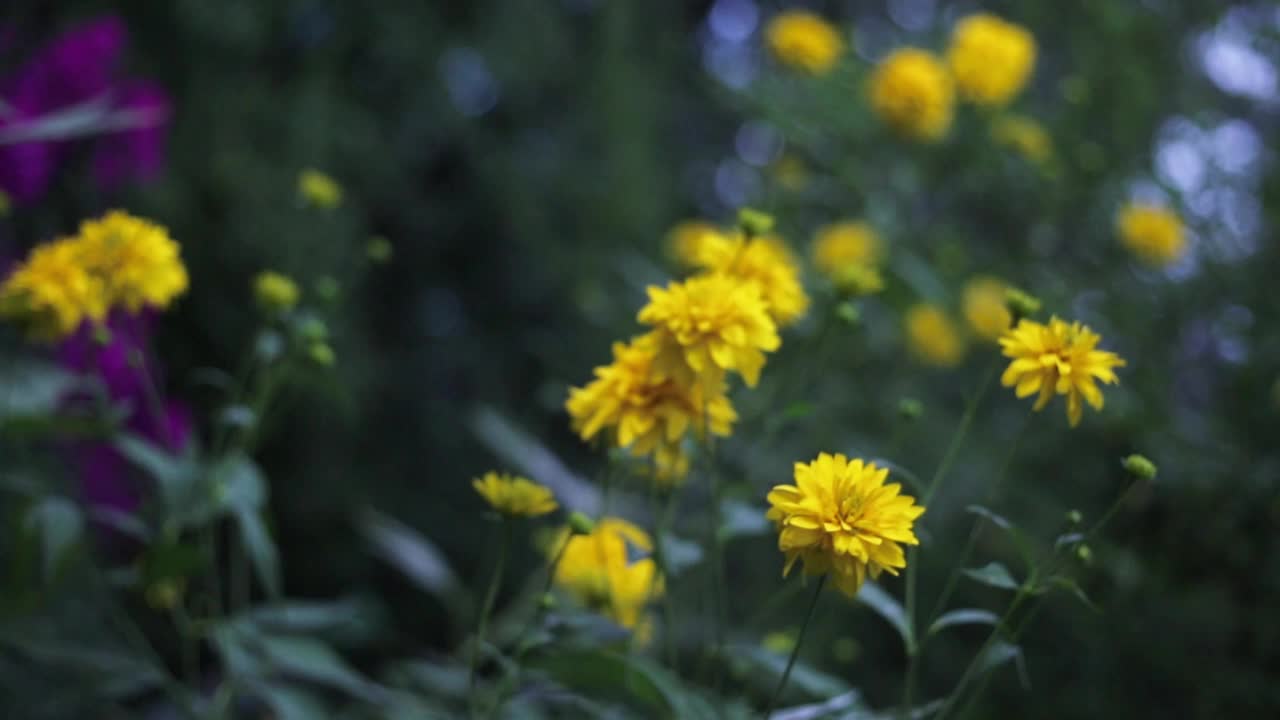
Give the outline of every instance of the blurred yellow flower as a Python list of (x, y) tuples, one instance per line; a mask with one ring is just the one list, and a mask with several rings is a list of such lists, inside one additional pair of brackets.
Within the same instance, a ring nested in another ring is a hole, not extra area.
[(34, 247), (26, 260), (15, 269), (0, 287), (0, 316), (16, 318), (36, 338), (55, 340), (74, 333), (85, 319), (100, 321), (106, 314), (108, 307), (106, 294), (101, 279), (89, 273), (83, 264), (78, 245), (75, 239), (61, 239)]
[(962, 293), (962, 312), (969, 326), (976, 335), (983, 339), (995, 342), (1010, 328), (1013, 319), (1006, 300), (1007, 286), (999, 279), (987, 276), (978, 276), (971, 279), (966, 285)]
[(555, 583), (581, 603), (609, 617), (623, 627), (635, 629), (640, 624), (643, 611), (647, 603), (662, 596), (664, 589), (663, 580), (652, 557), (653, 545), (651, 538), (644, 530), (623, 519), (605, 516), (597, 521), (589, 534), (577, 535), (566, 529), (547, 547), (550, 553), (558, 552), (564, 542), (568, 543), (555, 570)]
[(883, 241), (873, 227), (865, 221), (844, 221), (820, 227), (815, 233), (812, 249), (814, 263), (819, 270), (831, 277), (844, 268), (850, 265), (879, 265), (883, 258), (884, 250)]
[(950, 127), (954, 110), (954, 89), (953, 82), (945, 67), (932, 53), (914, 48), (903, 48), (892, 53), (878, 65), (871, 76), (869, 90), (872, 107), (884, 121), (900, 133), (912, 139), (931, 141), (940, 139)]
[(254, 292), (256, 300), (262, 308), (270, 312), (287, 312), (295, 307), (300, 297), (300, 292), (296, 283), (289, 277), (279, 273), (270, 271), (265, 271), (258, 274), (254, 280)]
[(747, 239), (739, 232), (731, 236), (720, 236), (704, 240), (696, 265), (710, 272), (725, 275), (742, 282), (755, 283), (759, 288), (770, 316), (779, 327), (785, 327), (799, 320), (808, 309), (809, 299), (802, 285), (800, 265), (786, 243), (776, 236), (764, 235)]
[(1035, 120), (1028, 117), (1017, 115), (1003, 115), (992, 122), (991, 135), (996, 144), (1011, 149), (1033, 164), (1044, 165), (1053, 158), (1053, 147), (1052, 140), (1041, 124)]
[(649, 302), (638, 314), (638, 322), (654, 327), (659, 347), (654, 363), (655, 371), (682, 384), (692, 385), (696, 380), (713, 393), (720, 385), (727, 371), (739, 372), (749, 386), (755, 387), (765, 360), (764, 353), (776, 350), (781, 342), (758, 285), (721, 274), (709, 274), (671, 283), (665, 289), (654, 286), (648, 288)]
[(659, 487), (671, 487), (681, 484), (687, 477), (690, 467), (690, 458), (679, 443), (664, 443), (658, 446), (653, 454), (652, 478)]
[(737, 415), (725, 392), (723, 376), (717, 385), (678, 382), (671, 374), (658, 371), (656, 365), (660, 340), (653, 334), (636, 337), (629, 343), (615, 343), (613, 347), (613, 363), (594, 369), (595, 379), (584, 387), (570, 389), (566, 405), (574, 429), (584, 441), (590, 441), (605, 431), (612, 431), (609, 441), (638, 455), (652, 455), (669, 469), (674, 469), (673, 450), (688, 430), (700, 434), (705, 429), (716, 435), (729, 436)]
[(766, 29), (766, 38), (768, 47), (773, 56), (784, 65), (816, 75), (825, 74), (835, 67), (844, 49), (844, 42), (836, 28), (819, 15), (803, 10), (788, 10), (778, 14), (769, 23)]
[(723, 234), (721, 229), (708, 221), (697, 219), (688, 219), (678, 223), (667, 232), (667, 250), (670, 257), (684, 267), (694, 267), (699, 265), (703, 250), (707, 244), (720, 238)]
[(307, 168), (302, 171), (298, 178), (298, 193), (302, 200), (308, 204), (323, 209), (333, 209), (341, 205), (343, 197), (343, 189), (335, 180), (328, 175), (314, 168)]
[(1009, 102), (1027, 83), (1035, 64), (1037, 51), (1034, 36), (1023, 27), (987, 13), (980, 13), (963, 18), (955, 27), (947, 53), (947, 60), (959, 91), (966, 100), (983, 106), (1000, 106)]
[(1135, 203), (1125, 206), (1120, 212), (1116, 223), (1123, 245), (1144, 263), (1156, 267), (1168, 265), (1178, 260), (1184, 253), (1187, 245), (1183, 223), (1176, 213), (1165, 207)]
[(945, 367), (953, 367), (961, 362), (965, 350), (964, 343), (959, 331), (950, 317), (940, 308), (931, 304), (918, 304), (909, 308), (904, 317), (905, 330), (909, 349), (916, 358), (928, 364)]
[(1104, 397), (1095, 380), (1109, 385), (1119, 382), (1113, 368), (1125, 366), (1125, 361), (1114, 353), (1095, 349), (1101, 338), (1079, 322), (1069, 323), (1054, 316), (1047, 325), (1023, 318), (999, 340), (1004, 356), (1012, 360), (1000, 379), (1004, 387), (1014, 387), (1016, 396), (1021, 398), (1040, 393), (1033, 410), (1042, 410), (1056, 393), (1067, 397), (1067, 414), (1071, 427), (1078, 425), (1082, 414), (1082, 399), (1096, 410), (1104, 408)]
[(556, 510), (558, 505), (551, 490), (544, 486), (533, 482), (523, 477), (491, 471), (480, 477), (471, 482), (475, 489), (493, 509), (505, 515), (516, 517), (535, 517), (545, 515)]
[(144, 307), (163, 309), (187, 290), (189, 281), (187, 271), (180, 256), (180, 247), (169, 235), (165, 227), (118, 210), (109, 212), (103, 218), (83, 222), (75, 241), (84, 266), (103, 281), (109, 307), (122, 306), (135, 313)]
[(899, 483), (884, 484), (889, 471), (859, 459), (849, 460), (845, 455), (821, 453), (815, 461), (794, 465), (794, 485), (777, 485), (768, 494), (769, 510), (766, 517), (775, 523), (779, 533), (778, 547), (786, 556), (784, 577), (798, 560), (802, 561), (804, 574), (812, 576), (829, 574), (837, 588), (849, 597), (855, 596), (868, 575), (874, 579), (884, 570), (894, 575), (907, 564), (901, 544), (918, 545), (918, 540), (912, 530), (914, 521), (926, 511), (910, 496), (902, 495)]

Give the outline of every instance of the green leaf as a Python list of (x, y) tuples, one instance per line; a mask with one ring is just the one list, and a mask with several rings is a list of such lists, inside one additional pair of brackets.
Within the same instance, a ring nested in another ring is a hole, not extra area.
[(1057, 537), (1054, 544), (1055, 550), (1060, 549), (1065, 546), (1069, 546), (1077, 544), (1085, 539), (1085, 534), (1078, 532), (1072, 532), (1063, 534)]
[(1064, 591), (1070, 594), (1076, 598), (1087, 607), (1095, 612), (1101, 612), (1101, 608), (1094, 603), (1074, 579), (1066, 576), (1058, 575), (1053, 575), (1045, 581), (1046, 586)]
[[(797, 660), (791, 674), (788, 687), (801, 692), (810, 698), (829, 698), (849, 692), (853, 689), (844, 680), (817, 670), (801, 660)], [(783, 673), (788, 658), (756, 645), (734, 644), (729, 647), (731, 657), (747, 661), (767, 672), (768, 676), (764, 682), (770, 692)], [(757, 672), (754, 677), (759, 677)]]
[(1030, 570), (1034, 571), (1036, 564), (1035, 554), (1031, 545), (1023, 534), (1011, 521), (989, 509), (979, 505), (971, 505), (966, 507), (966, 512), (977, 515), (985, 519), (1006, 533), (1012, 542), (1016, 551)]
[(966, 576), (980, 583), (993, 587), (1010, 590), (1016, 590), (1020, 584), (1010, 573), (1005, 566), (997, 562), (992, 562), (980, 568), (966, 569), (962, 571)]
[(219, 461), (210, 471), (215, 494), (226, 507), (234, 511), (257, 511), (265, 505), (267, 497), (267, 484), (257, 464), (244, 454), (236, 454)]
[(114, 446), (128, 460), (143, 471), (157, 484), (158, 492), (166, 512), (166, 520), (180, 527), (205, 522), (217, 513), (215, 499), (209, 489), (201, 483), (199, 469), (191, 456), (177, 456), (137, 435), (125, 434), (116, 439)]
[(282, 595), (282, 583), (278, 550), (263, 521), (260, 512), (245, 508), (238, 508), (234, 514), (241, 541), (259, 579), (268, 595), (274, 599)]
[(249, 611), (244, 618), (266, 633), (318, 633), (337, 630), (368, 622), (369, 609), (368, 604), (353, 598), (329, 602), (290, 601), (260, 606)]
[(914, 646), (910, 624), (903, 607), (898, 601), (876, 583), (869, 580), (864, 583), (856, 597), (856, 600), (869, 607), (887, 621), (899, 634), (903, 639), (904, 647), (909, 649)]
[(999, 623), (999, 618), (995, 613), (980, 609), (967, 608), (950, 611), (940, 616), (930, 627), (927, 633), (931, 635), (949, 627), (964, 625), (973, 625), (977, 624), (994, 626)]
[(56, 366), (23, 362), (0, 364), (0, 427), (5, 427), (10, 422), (32, 417), (52, 415), (56, 413), (67, 394), (84, 385), (83, 379)]
[(352, 668), (328, 645), (310, 638), (292, 636), (288, 637), (265, 635), (256, 637), (252, 644), (267, 664), (290, 676), (343, 691), (353, 696), (374, 702), (380, 701), (384, 691)]
[(397, 568), (422, 589), (439, 596), (447, 596), (456, 593), (461, 586), (442, 553), (432, 542), (410, 527), (391, 517), (370, 508), (362, 514), (361, 527), (367, 540), (382, 558)]
[(148, 547), (142, 561), (142, 582), (148, 586), (160, 582), (187, 578), (202, 570), (206, 563), (206, 555), (197, 547), (174, 539), (156, 543)]
[(1010, 530), (1014, 528), (1013, 524), (1009, 520), (985, 507), (978, 505), (970, 505), (965, 508), (966, 512), (977, 515), (986, 519), (996, 526), (1004, 530)]
[(42, 552), (42, 564), (44, 577), (49, 580), (56, 576), (59, 567), (83, 535), (84, 519), (80, 510), (74, 503), (63, 498), (49, 497), (38, 502), (29, 509), (25, 519), (27, 530), (39, 534)]
[(1024, 657), (1020, 647), (1002, 640), (998, 640), (990, 646), (978, 663), (979, 674), (991, 671), (1006, 663), (1013, 661), (1018, 672), (1020, 681), (1024, 689), (1029, 689), (1030, 683), (1026, 670)]
[(143, 542), (150, 542), (152, 538), (152, 533), (145, 523), (135, 515), (107, 507), (95, 507), (90, 510), (92, 520), (107, 526), (118, 532)]
[(647, 658), (639, 655), (625, 655), (608, 651), (586, 650), (569, 650), (540, 656), (529, 663), (567, 687), (595, 698), (604, 697), (635, 706), (646, 711), (646, 716), (696, 719), (707, 716), (703, 714), (704, 706), (691, 700), (677, 678)]
[(315, 718), (330, 717), (331, 714), (320, 699), (309, 693), (297, 688), (275, 684), (265, 684), (257, 689), (277, 720), (311, 720)]

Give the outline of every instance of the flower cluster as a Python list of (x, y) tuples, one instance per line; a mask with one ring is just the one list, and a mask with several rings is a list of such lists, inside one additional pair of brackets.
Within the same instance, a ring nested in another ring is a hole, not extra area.
[(120, 211), (112, 211), (100, 219), (85, 221), (76, 236), (59, 239), (36, 248), (0, 287), (0, 315), (18, 318), (35, 337), (59, 339), (72, 334), (85, 320), (100, 323), (111, 309), (118, 308), (135, 314), (144, 308), (163, 309), (187, 290), (188, 276), (177, 245), (162, 226)]
[(912, 531), (913, 522), (926, 511), (911, 496), (902, 495), (900, 484), (885, 484), (889, 470), (859, 459), (849, 459), (845, 455), (821, 453), (813, 462), (794, 465), (794, 485), (777, 485), (768, 494), (769, 510), (766, 517), (775, 523), (779, 533), (778, 548), (787, 556), (783, 574), (787, 575), (797, 560), (801, 561), (805, 575), (829, 575), (839, 590), (849, 597), (855, 596), (867, 577), (876, 578), (884, 571), (894, 575), (907, 564), (901, 544), (916, 545), (920, 543)]
[(820, 16), (803, 10), (790, 10), (778, 14), (771, 20), (766, 29), (767, 46), (774, 57), (784, 65), (815, 75), (825, 74), (835, 67), (844, 49), (844, 42), (836, 28)]

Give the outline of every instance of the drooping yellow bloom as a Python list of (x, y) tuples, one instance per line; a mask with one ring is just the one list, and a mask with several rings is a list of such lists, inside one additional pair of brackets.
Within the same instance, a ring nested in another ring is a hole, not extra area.
[(298, 179), (298, 194), (303, 201), (315, 207), (328, 210), (336, 208), (341, 205), (343, 197), (343, 189), (332, 177), (314, 168), (307, 168), (300, 173)]
[(1185, 251), (1187, 243), (1182, 222), (1176, 213), (1165, 207), (1135, 203), (1125, 206), (1118, 215), (1117, 225), (1121, 240), (1125, 247), (1147, 265), (1156, 267), (1168, 265), (1178, 260)]
[(790, 10), (779, 13), (771, 20), (766, 29), (766, 38), (768, 47), (773, 56), (782, 64), (815, 75), (825, 74), (835, 67), (844, 49), (843, 39), (835, 27), (817, 14), (802, 10)]
[(951, 367), (960, 363), (964, 356), (965, 348), (963, 339), (951, 318), (940, 308), (931, 304), (917, 304), (908, 309), (904, 317), (904, 324), (909, 349), (916, 358), (928, 364), (944, 367)]
[(764, 353), (776, 350), (781, 342), (758, 285), (715, 272), (672, 283), (665, 288), (648, 287), (649, 303), (638, 313), (638, 322), (655, 327), (654, 337), (659, 346), (653, 367), (658, 374), (686, 385), (696, 382), (713, 391), (720, 386), (726, 372), (739, 372), (749, 387), (755, 387), (765, 360)]
[(625, 520), (613, 517), (599, 519), (589, 534), (581, 535), (571, 534), (567, 529), (549, 544), (547, 552), (555, 554), (563, 546), (563, 554), (555, 569), (555, 583), (583, 604), (609, 617), (623, 627), (635, 629), (640, 624), (646, 603), (662, 596), (665, 587), (652, 556), (653, 542), (644, 530)]
[(1068, 323), (1054, 316), (1047, 325), (1023, 318), (999, 340), (1004, 356), (1012, 360), (1000, 379), (1004, 387), (1014, 387), (1016, 396), (1022, 398), (1039, 393), (1034, 409), (1039, 412), (1057, 394), (1067, 397), (1067, 414), (1071, 427), (1078, 425), (1082, 414), (1082, 399), (1098, 411), (1104, 407), (1104, 397), (1096, 382), (1113, 385), (1119, 381), (1113, 369), (1125, 366), (1125, 361), (1114, 353), (1096, 349), (1101, 337), (1079, 322)]
[(778, 547), (786, 556), (784, 577), (798, 560), (802, 561), (804, 574), (813, 576), (829, 574), (837, 588), (850, 598), (856, 595), (868, 575), (874, 579), (883, 571), (894, 575), (907, 564), (902, 544), (917, 545), (918, 541), (912, 530), (913, 522), (926, 511), (910, 496), (902, 495), (899, 483), (884, 484), (889, 471), (859, 459), (849, 460), (845, 455), (821, 453), (815, 461), (794, 465), (794, 485), (777, 485), (768, 494), (769, 510), (766, 517), (775, 523), (779, 533)]
[(993, 121), (991, 128), (992, 139), (999, 145), (1011, 149), (1033, 164), (1044, 165), (1053, 159), (1053, 147), (1052, 140), (1041, 124), (1032, 118), (1018, 115), (1004, 115)]
[(279, 273), (270, 271), (265, 271), (258, 274), (254, 280), (254, 292), (256, 300), (263, 309), (272, 312), (287, 312), (295, 307), (300, 297), (300, 292), (296, 283), (289, 277)]
[(788, 246), (777, 236), (764, 235), (746, 239), (741, 233), (704, 238), (700, 252), (694, 264), (711, 273), (723, 274), (739, 281), (757, 284), (770, 316), (779, 327), (785, 327), (799, 320), (808, 309), (809, 299), (802, 285), (800, 265)]
[(83, 264), (77, 243), (74, 239), (62, 239), (35, 247), (27, 259), (0, 285), (0, 315), (17, 319), (36, 338), (55, 340), (71, 334), (87, 319), (101, 321), (108, 310), (107, 296), (100, 278), (88, 272)]
[(551, 490), (544, 486), (533, 482), (523, 477), (491, 471), (480, 477), (474, 479), (471, 484), (493, 509), (505, 515), (516, 517), (535, 517), (545, 515), (556, 510), (558, 505)]
[(667, 232), (667, 248), (669, 256), (684, 267), (695, 267), (700, 265), (703, 251), (708, 242), (716, 241), (723, 236), (722, 230), (712, 223), (699, 219), (688, 219), (678, 223)]
[(951, 125), (954, 109), (954, 89), (953, 82), (945, 67), (932, 53), (914, 48), (903, 48), (892, 53), (878, 65), (871, 77), (869, 89), (872, 107), (884, 121), (904, 136), (918, 140), (933, 141), (943, 137)]
[(960, 94), (968, 101), (985, 106), (1001, 106), (1010, 101), (1026, 84), (1034, 68), (1037, 51), (1034, 36), (1023, 27), (987, 13), (980, 13), (963, 18), (954, 29), (947, 53), (947, 59)]
[(723, 375), (717, 385), (678, 382), (673, 375), (658, 370), (659, 339), (652, 333), (613, 346), (613, 363), (595, 369), (595, 379), (584, 387), (570, 389), (566, 407), (571, 417), (573, 428), (584, 441), (591, 441), (602, 433), (609, 433), (610, 441), (639, 455), (662, 455), (657, 460), (669, 467), (675, 462), (673, 451), (688, 430), (699, 434), (705, 430), (720, 436), (728, 436), (738, 416), (726, 394)]
[(971, 279), (966, 285), (962, 294), (962, 308), (965, 319), (975, 335), (995, 343), (1012, 325), (1012, 315), (1007, 306), (1006, 297), (1007, 286), (999, 279), (987, 276), (978, 276)]
[(189, 281), (187, 271), (180, 256), (180, 248), (163, 226), (118, 210), (109, 212), (103, 218), (82, 222), (76, 242), (81, 261), (90, 273), (101, 278), (111, 307), (122, 306), (132, 313), (145, 307), (163, 309), (187, 290)]

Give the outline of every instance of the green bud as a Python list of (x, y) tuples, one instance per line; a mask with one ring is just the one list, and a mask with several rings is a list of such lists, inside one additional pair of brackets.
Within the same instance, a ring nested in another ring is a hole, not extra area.
[(555, 608), (557, 604), (556, 598), (553, 594), (548, 592), (541, 595), (538, 602), (539, 606), (542, 610), (551, 610)]
[(387, 238), (380, 236), (375, 236), (370, 238), (366, 246), (366, 254), (370, 261), (379, 264), (383, 264), (391, 260), (394, 253), (394, 249), (391, 243)]
[(336, 361), (336, 356), (331, 346), (324, 342), (316, 342), (311, 345), (308, 350), (308, 354), (311, 360), (316, 364), (322, 367), (332, 367)]
[(1122, 467), (1131, 475), (1136, 479), (1146, 480), (1149, 481), (1154, 480), (1157, 474), (1157, 466), (1144, 456), (1137, 454), (1132, 454), (1122, 460)]
[(917, 420), (922, 416), (924, 408), (922, 402), (913, 398), (904, 398), (899, 401), (898, 408), (898, 415), (903, 421), (913, 422)]
[(1083, 563), (1090, 564), (1093, 558), (1093, 554), (1091, 548), (1087, 545), (1081, 544), (1076, 549), (1077, 558)]
[(337, 300), (341, 293), (341, 288), (337, 279), (329, 275), (323, 275), (315, 280), (315, 294), (322, 300), (328, 302), (332, 302)]
[(1021, 290), (1013, 287), (1006, 289), (1005, 298), (1006, 306), (1012, 315), (1015, 325), (1019, 319), (1033, 317), (1041, 310), (1042, 304), (1039, 299)]
[(738, 215), (738, 223), (740, 228), (748, 237), (752, 237), (765, 234), (771, 231), (774, 226), (774, 218), (768, 214), (748, 207), (740, 209)]
[(308, 316), (301, 319), (296, 326), (296, 332), (298, 337), (305, 341), (315, 343), (327, 341), (329, 336), (327, 325), (320, 318), (313, 316)]
[(1068, 523), (1072, 525), (1077, 525), (1081, 523), (1083, 519), (1082, 513), (1078, 510), (1073, 509), (1066, 513), (1065, 518)]
[(859, 324), (861, 317), (859, 308), (853, 303), (845, 301), (839, 304), (835, 309), (837, 317), (844, 323), (850, 326), (855, 326)]
[(594, 521), (584, 513), (577, 511), (570, 513), (568, 520), (569, 527), (574, 535), (588, 535), (592, 533), (594, 529)]

